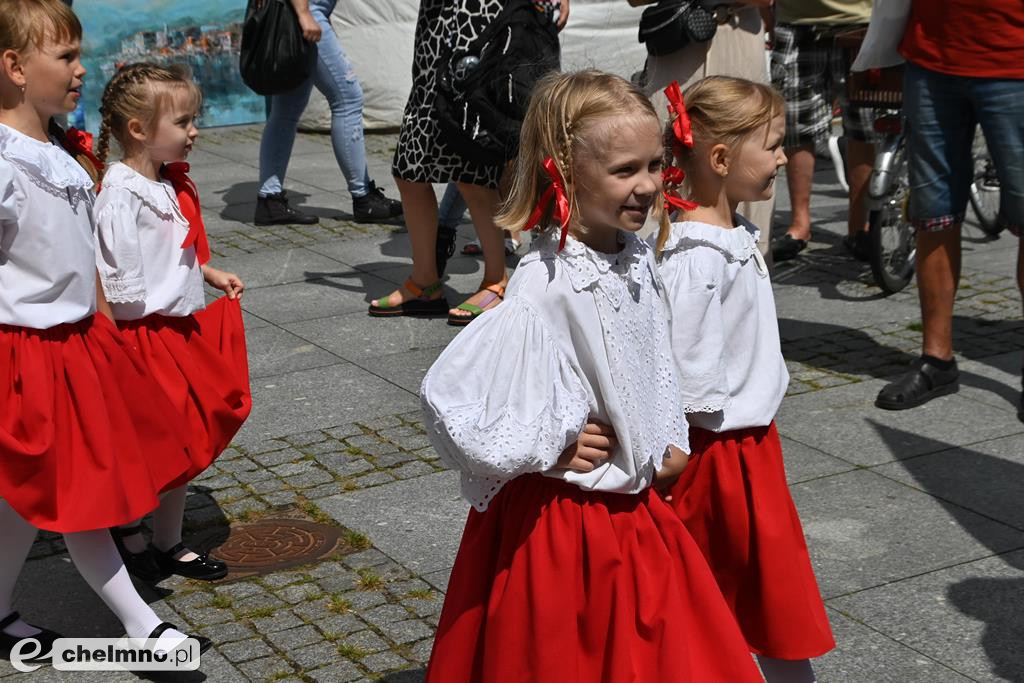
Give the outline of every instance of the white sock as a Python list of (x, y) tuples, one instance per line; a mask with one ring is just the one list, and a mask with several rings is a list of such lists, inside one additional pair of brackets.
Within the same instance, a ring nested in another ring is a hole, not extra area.
[[(103, 529), (65, 534), (65, 543), (76, 568), (89, 585), (101, 598), (122, 623), (129, 637), (145, 639), (162, 621), (138, 594), (107, 530)], [(158, 648), (169, 651), (186, 636), (177, 630), (168, 629), (158, 641)]]
[[(0, 554), (0, 619), (6, 618), (13, 610), (13, 593), (19, 575), (37, 534), (37, 529), (24, 520), (6, 501), (0, 499), (0, 545), (4, 549)], [(29, 637), (39, 634), (40, 630), (19, 619), (2, 630), (5, 634), (17, 637)]]
[(758, 655), (757, 659), (765, 679), (766, 683), (816, 683), (816, 679), (809, 659), (797, 660), (784, 660)]
[[(187, 484), (167, 492), (161, 496), (160, 504), (153, 516), (153, 535), (152, 542), (155, 547), (162, 551), (167, 551), (182, 541), (182, 527), (187, 491)], [(175, 559), (183, 561), (190, 561), (198, 556), (187, 550), (177, 555)]]

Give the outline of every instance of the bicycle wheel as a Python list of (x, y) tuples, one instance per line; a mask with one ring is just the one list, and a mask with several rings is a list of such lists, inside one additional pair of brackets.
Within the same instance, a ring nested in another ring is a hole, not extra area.
[(909, 191), (905, 161), (905, 147), (900, 146), (893, 164), (894, 180), (892, 190), (878, 207), (869, 212), (869, 233), (871, 241), (871, 255), (870, 264), (875, 281), (888, 295), (903, 290), (913, 277), (916, 257), (916, 231), (907, 218), (907, 207)]
[(976, 132), (973, 147), (974, 176), (970, 189), (970, 202), (982, 231), (988, 235), (994, 237), (998, 236), (1002, 229), (998, 221), (998, 215), (1000, 200), (1000, 187), (994, 164), (989, 154), (985, 139), (979, 127)]

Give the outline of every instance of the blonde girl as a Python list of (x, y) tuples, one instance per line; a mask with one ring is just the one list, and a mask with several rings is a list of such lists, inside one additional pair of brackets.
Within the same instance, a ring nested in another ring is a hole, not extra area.
[(505, 304), (482, 315), (450, 344), (424, 377), (421, 393), (430, 440), (445, 462), (462, 473), (462, 494), (473, 504), (451, 576), (426, 678), (428, 682), (529, 681), (540, 683), (646, 681), (731, 683), (761, 680), (703, 559), (683, 526), (651, 485), (668, 486), (686, 462), (687, 427), (670, 349), (667, 312), (650, 248), (635, 235), (660, 200), (663, 148), (658, 118), (644, 95), (619, 77), (594, 71), (548, 77), (537, 86), (526, 114), (511, 193), (498, 218), (503, 228), (540, 230), (510, 281)]

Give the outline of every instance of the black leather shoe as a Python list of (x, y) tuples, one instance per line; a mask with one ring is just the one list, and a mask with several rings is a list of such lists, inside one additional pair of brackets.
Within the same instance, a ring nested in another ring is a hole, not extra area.
[(793, 238), (788, 232), (781, 237), (776, 239), (771, 242), (771, 251), (774, 262), (780, 262), (793, 259), (807, 247), (807, 240)]
[(141, 523), (130, 527), (115, 527), (110, 529), (113, 540), (120, 556), (126, 568), (131, 575), (143, 581), (150, 582), (159, 581), (165, 577), (152, 553), (149, 548), (137, 553), (130, 552), (123, 542), (123, 538), (142, 532), (143, 527)]
[(182, 561), (174, 559), (175, 555), (188, 549), (183, 543), (179, 543), (167, 551), (161, 551), (151, 544), (150, 549), (162, 571), (167, 575), (174, 574), (193, 579), (211, 581), (220, 579), (228, 574), (228, 566), (224, 562), (211, 558), (206, 554), (196, 553), (197, 557), (190, 561)]
[(374, 182), (370, 180), (368, 193), (361, 197), (353, 197), (353, 212), (355, 223), (373, 223), (385, 221), (403, 215), (402, 202), (385, 197), (382, 189), (376, 186)]
[(846, 250), (857, 260), (862, 262), (866, 262), (870, 260), (871, 244), (869, 235), (867, 231), (862, 231), (852, 236), (848, 235), (843, 238), (843, 244)]
[[(32, 626), (42, 632), (32, 636), (19, 637), (6, 634), (3, 630), (20, 619), (20, 614), (15, 610), (0, 621), (0, 658), (10, 660), (11, 654), (16, 645), (23, 640), (34, 639), (38, 641), (40, 645), (39, 653), (34, 657), (22, 660), (28, 663), (44, 663), (49, 661), (55, 641), (64, 636), (53, 631), (37, 626)], [(30, 644), (22, 647), (23, 651), (29, 652), (34, 650), (34, 646)]]
[(306, 225), (319, 223), (319, 217), (304, 213), (290, 206), (286, 192), (283, 191), (277, 194), (258, 198), (254, 218), (255, 225), (300, 224)]
[[(151, 632), (147, 639), (147, 646), (152, 642), (153, 646), (162, 634), (171, 629), (182, 631), (177, 626), (167, 622), (162, 622)], [(212, 647), (212, 642), (208, 637), (186, 634), (187, 637), (195, 639), (199, 643), (200, 654), (204, 653)]]
[(884, 387), (879, 393), (875, 402), (876, 407), (888, 410), (901, 410), (919, 406), (937, 397), (957, 392), (959, 388), (959, 373), (954, 359), (953, 366), (948, 370), (943, 370), (929, 363), (923, 358), (918, 358), (911, 362), (911, 368), (900, 378)]

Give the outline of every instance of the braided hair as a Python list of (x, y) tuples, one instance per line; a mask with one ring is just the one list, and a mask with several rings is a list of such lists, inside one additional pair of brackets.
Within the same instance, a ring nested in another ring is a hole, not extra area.
[(201, 102), (201, 94), (198, 87), (192, 80), (191, 72), (187, 66), (178, 63), (165, 66), (152, 63), (135, 63), (121, 67), (105, 86), (100, 107), (101, 121), (96, 153), (100, 161), (104, 162), (108, 156), (111, 137), (117, 140), (123, 150), (127, 149), (131, 142), (128, 132), (128, 122), (133, 119), (141, 120), (145, 125), (151, 125), (158, 117), (168, 88), (185, 87), (195, 99), (197, 108)]

